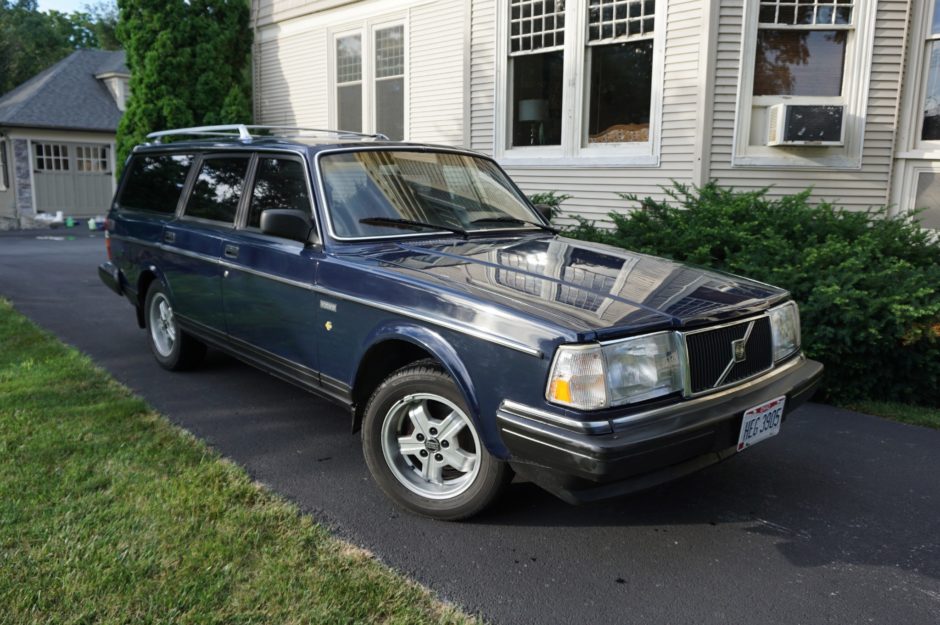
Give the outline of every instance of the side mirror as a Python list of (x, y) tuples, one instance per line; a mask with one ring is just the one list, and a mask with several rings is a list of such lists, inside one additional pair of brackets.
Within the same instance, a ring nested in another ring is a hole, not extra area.
[(261, 231), (265, 234), (301, 242), (305, 244), (314, 244), (318, 243), (315, 230), (309, 215), (303, 211), (286, 209), (271, 209), (262, 211), (260, 222)]
[(546, 222), (550, 223), (551, 221), (553, 209), (549, 204), (535, 204), (534, 207), (539, 214), (543, 217)]

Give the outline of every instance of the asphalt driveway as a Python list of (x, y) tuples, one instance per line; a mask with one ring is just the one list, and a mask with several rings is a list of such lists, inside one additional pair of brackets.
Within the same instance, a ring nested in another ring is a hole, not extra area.
[(0, 234), (0, 294), (45, 328), (86, 353), (170, 418), (246, 468), (252, 476), (293, 500), (342, 537), (373, 551), (380, 559), (431, 587), (444, 597), (497, 623), (875, 623), (940, 624), (940, 433), (812, 403), (788, 418), (780, 435), (719, 466), (641, 495), (583, 507), (570, 507), (529, 484), (515, 482), (496, 509), (468, 523), (451, 524), (418, 519), (391, 506), (371, 481), (345, 411), (215, 352), (199, 371), (177, 375), (160, 369), (149, 354), (145, 334), (137, 329), (132, 308), (98, 282), (96, 267), (105, 254), (102, 236), (81, 230)]

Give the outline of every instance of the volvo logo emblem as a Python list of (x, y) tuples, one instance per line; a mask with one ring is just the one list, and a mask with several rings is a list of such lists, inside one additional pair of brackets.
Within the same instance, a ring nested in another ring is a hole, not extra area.
[(740, 339), (731, 341), (731, 358), (724, 370), (713, 385), (713, 388), (717, 388), (723, 385), (730, 374), (736, 365), (746, 360), (746, 346), (756, 322), (751, 321), (746, 328), (744, 336)]
[(739, 340), (732, 341), (732, 347), (734, 360), (735, 364), (743, 362), (746, 358), (746, 338), (743, 338)]

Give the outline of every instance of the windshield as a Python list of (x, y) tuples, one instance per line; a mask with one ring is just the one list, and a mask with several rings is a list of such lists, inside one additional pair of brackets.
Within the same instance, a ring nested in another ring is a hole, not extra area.
[(457, 153), (397, 150), (368, 150), (328, 154), (320, 157), (320, 171), (325, 189), (327, 209), (334, 233), (340, 238), (362, 238), (416, 233), (429, 234), (438, 230), (462, 233), (494, 229), (529, 227), (539, 220), (512, 186), (503, 172), (491, 161)]

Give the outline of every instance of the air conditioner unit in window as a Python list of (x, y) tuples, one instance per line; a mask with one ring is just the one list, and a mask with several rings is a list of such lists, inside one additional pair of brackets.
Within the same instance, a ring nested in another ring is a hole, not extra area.
[(768, 113), (768, 146), (842, 146), (844, 141), (844, 107), (840, 105), (811, 105), (777, 104), (770, 107)]

